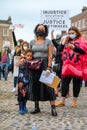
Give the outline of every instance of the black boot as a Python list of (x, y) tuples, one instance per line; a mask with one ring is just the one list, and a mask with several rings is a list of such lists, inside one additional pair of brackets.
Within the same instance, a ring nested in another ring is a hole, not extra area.
[(39, 103), (35, 103), (35, 107), (33, 111), (29, 112), (32, 114), (35, 114), (40, 112)]
[(57, 113), (55, 105), (52, 105), (51, 108), (51, 112), (52, 116), (57, 116)]

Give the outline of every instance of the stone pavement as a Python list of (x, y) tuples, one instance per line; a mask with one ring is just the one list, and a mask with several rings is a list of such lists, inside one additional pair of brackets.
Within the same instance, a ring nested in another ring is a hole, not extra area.
[[(5, 81), (2, 77), (2, 79), (0, 82), (0, 130), (31, 130), (32, 126), (32, 123), (35, 122), (38, 128), (38, 130), (87, 130), (87, 88), (83, 86), (81, 89), (80, 95), (78, 99), (78, 104), (79, 104), (77, 108), (73, 108), (71, 107), (72, 97), (72, 85), (70, 90), (71, 96), (67, 99), (66, 100), (66, 106), (62, 107), (57, 107), (58, 116), (56, 117), (52, 117), (50, 111), (50, 105), (48, 101), (46, 102), (40, 102), (41, 113), (33, 115), (30, 114), (30, 112), (34, 106), (33, 102), (29, 101), (27, 103), (27, 107), (29, 111), (27, 114), (23, 115), (19, 115), (18, 110), (18, 105), (14, 105), (17, 103), (17, 97), (14, 95), (16, 94), (11, 92), (11, 91), (13, 87), (13, 78), (11, 73), (10, 72), (8, 79), (8, 81)], [(56, 101), (58, 101), (60, 96), (59, 94), (59, 96)]]

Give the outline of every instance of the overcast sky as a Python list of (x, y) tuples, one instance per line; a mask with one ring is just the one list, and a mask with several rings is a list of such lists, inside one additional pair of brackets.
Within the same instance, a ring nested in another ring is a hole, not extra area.
[[(7, 16), (11, 16), (12, 20), (12, 23), (15, 24), (24, 24), (24, 28), (22, 29), (16, 28), (15, 31), (16, 36), (17, 40), (20, 38), (21, 38), (28, 41), (28, 42), (33, 39), (34, 36), (33, 31), (35, 26), (39, 23), (40, 23), (40, 11), (43, 10), (69, 10), (70, 14), (70, 18), (71, 17), (77, 14), (81, 13), (81, 11), (83, 7), (83, 6), (87, 6), (87, 0), (0, 0), (0, 20), (5, 20), (9, 17)], [(49, 37), (50, 39), (50, 35), (49, 33)]]

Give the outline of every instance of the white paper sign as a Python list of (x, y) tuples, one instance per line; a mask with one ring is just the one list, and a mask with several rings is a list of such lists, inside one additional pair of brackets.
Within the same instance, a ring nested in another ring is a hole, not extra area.
[(46, 71), (42, 71), (42, 73), (40, 77), (39, 81), (45, 83), (52, 84), (55, 74), (54, 73), (50, 73), (47, 77), (46, 75)]
[(5, 41), (3, 45), (3, 47), (7, 46), (5, 47), (10, 47), (10, 41)]
[(14, 74), (13, 72), (14, 76), (14, 77), (18, 77), (19, 71), (19, 66), (16, 64), (19, 62), (20, 58), (19, 56), (14, 56)]
[(65, 32), (68, 28), (69, 22), (69, 10), (41, 10), (40, 18), (40, 22), (45, 25), (48, 25), (49, 29), (50, 29), (53, 30), (51, 29), (58, 30), (62, 30), (60, 31), (65, 30)]
[(12, 51), (11, 49), (11, 53), (13, 56), (15, 52), (14, 48)]

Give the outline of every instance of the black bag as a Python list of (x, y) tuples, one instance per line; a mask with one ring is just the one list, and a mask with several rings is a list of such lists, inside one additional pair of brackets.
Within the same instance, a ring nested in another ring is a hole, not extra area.
[(53, 65), (53, 71), (56, 72), (61, 71), (61, 67), (62, 67), (61, 63), (57, 63)]
[(28, 61), (28, 65), (29, 69), (35, 70), (39, 70), (40, 69), (42, 64), (42, 60), (35, 59), (35, 60)]

